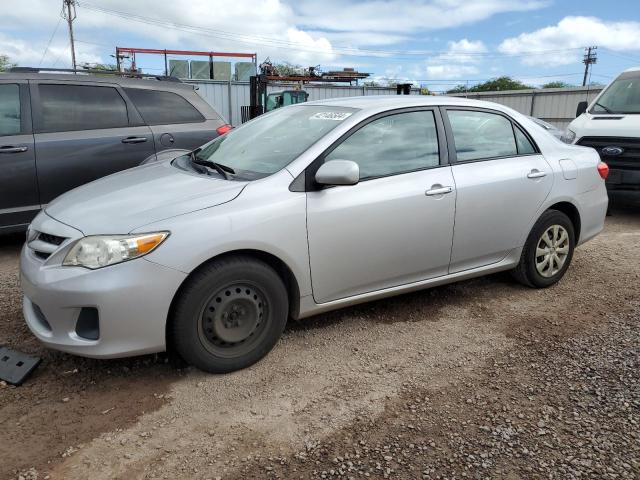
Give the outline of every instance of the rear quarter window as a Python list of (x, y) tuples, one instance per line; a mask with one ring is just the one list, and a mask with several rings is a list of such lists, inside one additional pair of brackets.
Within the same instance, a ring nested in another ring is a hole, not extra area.
[(136, 88), (124, 88), (125, 91), (138, 110), (146, 124), (151, 125), (190, 123), (202, 122), (206, 119), (194, 106), (181, 96), (173, 92), (152, 90)]

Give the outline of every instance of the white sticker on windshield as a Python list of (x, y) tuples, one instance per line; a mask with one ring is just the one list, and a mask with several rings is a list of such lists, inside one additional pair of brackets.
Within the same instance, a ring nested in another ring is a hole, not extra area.
[(328, 120), (341, 121), (349, 117), (353, 113), (349, 112), (332, 112), (318, 112), (311, 116), (310, 119)]

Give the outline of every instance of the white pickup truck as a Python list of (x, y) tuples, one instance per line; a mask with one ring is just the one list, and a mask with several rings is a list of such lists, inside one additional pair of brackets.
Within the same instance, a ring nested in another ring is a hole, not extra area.
[(588, 106), (586, 102), (580, 102), (576, 113), (577, 117), (568, 126), (563, 139), (566, 142), (595, 148), (603, 161), (609, 165), (610, 171), (606, 183), (609, 196), (612, 202), (640, 203), (640, 66), (625, 71), (606, 87)]

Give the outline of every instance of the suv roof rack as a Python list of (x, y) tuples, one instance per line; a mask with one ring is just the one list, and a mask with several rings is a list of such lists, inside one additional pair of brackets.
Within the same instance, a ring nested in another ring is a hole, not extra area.
[(124, 72), (107, 70), (89, 69), (67, 69), (55, 68), (33, 67), (13, 67), (8, 70), (9, 73), (39, 73), (44, 72), (84, 74), (114, 75), (129, 78), (152, 78), (161, 81), (165, 81), (183, 83), (179, 78), (171, 76), (162, 76), (132, 72)]

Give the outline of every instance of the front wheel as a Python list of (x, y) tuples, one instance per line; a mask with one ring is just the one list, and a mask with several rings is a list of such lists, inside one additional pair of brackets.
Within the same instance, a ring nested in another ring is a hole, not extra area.
[(277, 273), (266, 263), (250, 257), (236, 256), (213, 261), (194, 274), (183, 288), (173, 310), (170, 333), (173, 346), (186, 362), (202, 370), (213, 373), (225, 373), (248, 367), (262, 358), (275, 346), (285, 327), (288, 316), (288, 294), (283, 282)]
[(512, 272), (515, 279), (528, 286), (539, 288), (546, 288), (556, 283), (563, 277), (571, 262), (575, 246), (575, 236), (573, 224), (566, 214), (556, 210), (548, 210), (541, 216), (532, 229), (523, 250), (519, 264)]

